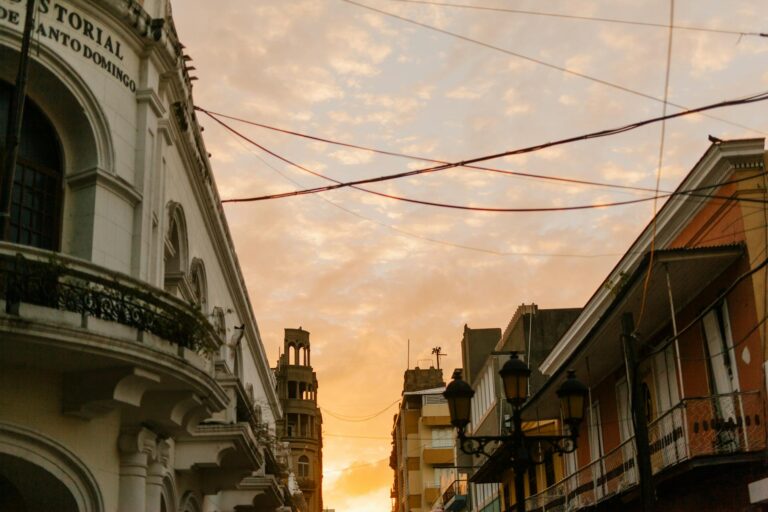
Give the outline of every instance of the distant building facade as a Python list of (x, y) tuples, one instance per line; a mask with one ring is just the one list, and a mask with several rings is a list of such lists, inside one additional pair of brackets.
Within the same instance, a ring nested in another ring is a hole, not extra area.
[[(507, 352), (516, 351), (532, 371), (530, 381), (531, 393), (543, 385), (545, 378), (536, 370), (552, 348), (579, 314), (580, 309), (541, 309), (535, 304), (523, 304), (518, 306), (504, 331), (489, 349), (490, 339), (483, 345), (471, 344), (479, 333), (490, 329), (476, 330), (465, 328), (462, 351), (473, 354), (471, 358), (465, 358), (465, 365), (475, 361), (475, 372), (470, 383), (476, 393), (473, 399), (471, 422), (468, 428), (470, 435), (494, 436), (511, 434), (511, 408), (505, 399), (501, 380), (498, 372), (508, 358)], [(506, 447), (497, 445), (491, 457), (479, 456), (473, 457), (465, 456), (474, 470), (469, 472), (470, 498), (467, 510), (474, 512), (506, 511), (515, 503), (513, 474), (509, 462), (511, 455)], [(526, 477), (526, 489), (532, 491), (552, 484), (561, 473), (559, 457), (553, 457), (549, 453), (543, 465), (532, 467)], [(549, 433), (554, 426), (549, 422), (529, 422), (523, 424), (523, 430)], [(494, 351), (505, 355), (493, 355)]]
[(296, 481), (303, 494), (307, 512), (323, 512), (322, 489), (322, 414), (317, 405), (317, 397), (318, 383), (316, 374), (311, 366), (310, 333), (299, 327), (298, 329), (286, 328), (283, 349), (275, 373), (277, 381), (277, 392), (284, 411), (283, 419), (277, 423), (280, 436), (290, 449)]
[(442, 370), (433, 368), (423, 369), (418, 368), (405, 370), (401, 405), (393, 420), (392, 441), (392, 451), (390, 457), (390, 466), (394, 471), (394, 482), (391, 492), (393, 512), (426, 512), (442, 508), (441, 486), (444, 482), (453, 482), (457, 478), (454, 447), (455, 443), (455, 431), (451, 426), (447, 403), (442, 395), (445, 388)]

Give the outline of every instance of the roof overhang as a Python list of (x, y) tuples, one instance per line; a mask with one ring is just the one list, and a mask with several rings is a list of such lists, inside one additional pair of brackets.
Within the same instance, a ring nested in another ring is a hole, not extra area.
[[(739, 244), (701, 248), (660, 250), (654, 253), (650, 277), (645, 293), (645, 281), (651, 261), (650, 254), (646, 254), (635, 270), (617, 281), (609, 291), (613, 299), (602, 314), (591, 323), (591, 329), (578, 340), (578, 344), (541, 389), (525, 406), (524, 415), (525, 419), (555, 417), (559, 415), (557, 400), (541, 399), (558, 387), (565, 379), (565, 369), (575, 369), (580, 379), (590, 386), (599, 382), (599, 377), (607, 374), (624, 363), (621, 318), (624, 312), (638, 312), (646, 294), (642, 324), (637, 327), (645, 340), (650, 338), (671, 323), (670, 293), (676, 313), (682, 310), (716, 279), (744, 255), (744, 246)], [(595, 382), (588, 382), (588, 376), (592, 376)]]
[[(655, 219), (655, 225), (649, 224), (638, 237), (601, 285), (588, 301), (580, 315), (539, 367), (540, 371), (546, 375), (554, 375), (570, 358), (579, 345), (614, 301), (614, 295), (607, 285), (618, 281), (622, 275), (631, 274), (640, 265), (645, 254), (649, 251), (652, 241), (656, 247), (669, 247), (684, 228), (703, 207), (706, 203), (697, 198), (682, 194), (675, 194), (663, 205)], [(765, 138), (742, 139), (712, 144), (675, 191), (693, 190), (705, 187), (714, 187), (724, 182), (734, 169), (753, 169), (764, 170)]]

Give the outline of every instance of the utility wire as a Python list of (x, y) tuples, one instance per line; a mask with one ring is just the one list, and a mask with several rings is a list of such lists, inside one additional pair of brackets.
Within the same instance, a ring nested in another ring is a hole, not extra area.
[[(663, 120), (676, 118), (722, 107), (748, 104), (768, 99), (768, 92), (745, 98), (726, 101), (659, 117), (644, 120), (617, 128), (604, 130), (527, 147), (474, 158), (462, 161), (371, 178), (345, 182), (341, 182), (305, 168), (271, 151), (247, 137), (208, 112), (202, 111), (220, 125), (277, 158), (304, 171), (334, 182), (336, 184), (302, 190), (254, 197), (226, 199), (221, 202), (250, 202), (309, 194), (347, 187), (351, 187), (384, 197), (422, 204), (480, 211), (550, 211), (536, 208), (532, 209), (486, 209), (453, 205), (414, 200), (361, 188), (359, 185), (363, 184), (380, 182), (448, 169), (507, 156), (529, 153), (560, 145), (618, 134)], [(653, 199), (646, 198), (641, 200), (619, 202), (612, 206)], [(596, 205), (587, 205), (572, 209), (596, 208)], [(563, 209), (556, 207), (555, 211)]]
[[(472, 211), (505, 213), (569, 211), (591, 209), (632, 204), (679, 195), (685, 195), (718, 199), (728, 201), (753, 202), (765, 205), (766, 201), (756, 199), (721, 196), (713, 194), (701, 195), (696, 192), (727, 184), (727, 182), (713, 186), (701, 187), (694, 189), (667, 193), (645, 198), (607, 203), (558, 207), (513, 208), (477, 207), (435, 202), (415, 199), (383, 193), (360, 187), (354, 186), (352, 188), (376, 195), (407, 202), (438, 207)], [(342, 184), (337, 180), (326, 176), (295, 163), (279, 155), (241, 134), (222, 122), (217, 120), (221, 124), (263, 150), (285, 162), (299, 169), (338, 184)], [(230, 199), (221, 202), (248, 202), (260, 199), (249, 198), (237, 200)], [(268, 197), (273, 199), (287, 196), (283, 194)], [(338, 186), (330, 186), (326, 189), (339, 188)], [(294, 192), (288, 195), (299, 195)]]
[(750, 270), (744, 273), (735, 280), (692, 320), (675, 335), (669, 337), (654, 350), (647, 354), (642, 360), (646, 360), (663, 351), (672, 343), (700, 322), (705, 316), (722, 302), (740, 283), (768, 265), (768, 257), (761, 262), (761, 263)]
[[(673, 192), (637, 199), (605, 203), (559, 207), (535, 207), (523, 208), (477, 207), (421, 200), (379, 192), (373, 190), (352, 185), (352, 188), (379, 196), (412, 203), (437, 207), (470, 211), (502, 213), (543, 212), (557, 212), (582, 210), (635, 204), (682, 194), (697, 197), (696, 192), (713, 187), (702, 187), (685, 191)], [(344, 183), (307, 168), (279, 155), (235, 130), (225, 123), (211, 116), (215, 120), (224, 127), (273, 156), (301, 170), (338, 184), (321, 188), (327, 190), (338, 188)], [(268, 198), (272, 199), (302, 194), (293, 192), (259, 198), (235, 199), (225, 200), (221, 202), (249, 202)], [(703, 197), (719, 199), (763, 203), (767, 201), (745, 198), (736, 198), (713, 195), (707, 195)], [(316, 189), (310, 190), (321, 191)]]
[[(435, 6), (508, 13), (547, 17), (619, 24), (663, 28), (669, 28), (667, 24), (612, 18), (584, 16), (549, 12), (482, 6), (464, 4), (446, 3), (424, 0), (390, 0), (403, 3), (431, 5)], [(697, 26), (681, 25), (673, 25), (672, 28), (676, 30), (681, 30), (705, 32), (722, 34), (735, 35), (742, 37), (747, 36), (768, 37), (768, 33), (748, 31), (740, 31)]]
[[(636, 328), (641, 324), (645, 310), (648, 287), (652, 273), (655, 251), (657, 228), (657, 199), (653, 200), (652, 233), (648, 269), (644, 280), (642, 298)], [(664, 99), (662, 115), (666, 115), (667, 111), (669, 84), (672, 57), (674, 13), (674, 0), (670, 0), (670, 7), (668, 37), (664, 91)], [(658, 196), (663, 163), (666, 123), (664, 119), (661, 124), (657, 171), (656, 174), (655, 195)]]
[[(390, 17), (446, 35), (490, 49), (524, 60), (574, 76), (584, 79), (637, 96), (657, 102), (664, 102), (661, 98), (603, 79), (599, 78), (568, 68), (519, 53), (453, 32), (443, 29), (361, 3), (354, 0), (340, 0), (352, 5)], [(757, 133), (768, 135), (768, 133), (734, 122), (721, 118), (705, 114), (705, 116), (731, 125)], [(670, 102), (668, 104), (680, 109), (687, 110), (685, 106)]]
[(328, 414), (333, 417), (342, 421), (353, 422), (361, 422), (368, 421), (377, 417), (384, 413), (392, 407), (400, 402), (400, 398), (399, 398), (388, 405), (383, 409), (375, 413), (369, 415), (359, 416), (355, 416), (347, 415), (339, 413), (335, 413), (325, 408), (320, 408), (323, 414)]
[[(539, 257), (595, 258), (621, 256), (623, 253), (569, 253), (547, 252), (505, 251), (501, 251), (466, 245), (429, 237), (408, 231), (393, 225), (367, 217), (341, 205), (319, 194), (317, 197), (332, 206), (348, 214), (363, 220), (389, 229), (400, 235), (432, 243), (465, 250), (498, 256)], [(234, 138), (241, 144), (263, 164), (284, 179), (299, 187), (304, 187), (299, 182), (293, 179), (262, 158), (250, 148), (246, 146), (240, 138)]]
[[(236, 202), (250, 202), (268, 199), (275, 199), (325, 191), (349, 186), (354, 189), (389, 199), (430, 206), (471, 211), (496, 212), (537, 212), (577, 210), (613, 206), (628, 205), (652, 200), (652, 197), (598, 204), (581, 205), (566, 207), (509, 208), (483, 207), (477, 207), (420, 200), (381, 192), (358, 186), (359, 183), (367, 183), (385, 180), (378, 178), (345, 183), (307, 168), (288, 159), (269, 149), (241, 133), (214, 116), (207, 114), (215, 121), (225, 128), (274, 157), (300, 170), (335, 183), (335, 185), (271, 195), (253, 198), (233, 199), (222, 200), (221, 203)], [(429, 170), (434, 171), (460, 166), (459, 164), (449, 164)], [(413, 175), (418, 174), (415, 170), (404, 174)]]
[[(258, 127), (303, 138), (353, 149), (391, 156), (440, 164), (450, 164), (450, 162), (431, 158), (369, 147), (323, 138), (308, 134), (285, 129), (225, 114), (204, 109), (196, 106), (195, 109), (208, 115), (223, 118)], [(659, 192), (651, 187), (640, 187), (554, 176), (488, 167), (471, 165), (465, 165), (460, 167), (520, 177), (551, 181), (572, 185), (585, 185), (645, 192)]]

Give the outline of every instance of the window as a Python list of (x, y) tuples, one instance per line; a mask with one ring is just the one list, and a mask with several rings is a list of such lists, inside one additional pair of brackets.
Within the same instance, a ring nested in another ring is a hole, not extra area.
[(496, 403), (495, 393), (494, 388), (496, 375), (492, 366), (487, 366), (484, 370), (480, 378), (477, 383), (477, 393), (472, 401), (472, 405), (471, 418), (472, 428), (476, 428), (481, 420), (486, 414)]
[(287, 420), (286, 431), (287, 437), (293, 437), (298, 436), (298, 415), (294, 413), (289, 413), (287, 416)]
[(454, 444), (453, 436), (454, 428), (433, 428), (431, 432), (431, 438), (432, 436), (431, 445), (432, 448), (453, 448)]
[(555, 470), (553, 453), (550, 449), (546, 453), (544, 461), (545, 484), (545, 488), (548, 488), (555, 484)]
[[(8, 239), (13, 242), (49, 250), (58, 250), (61, 218), (62, 188), (62, 161), (59, 141), (53, 126), (40, 109), (28, 98), (25, 103), (25, 107), (11, 198), (11, 214), (9, 225)], [(0, 138), (5, 136), (7, 118), (13, 87), (5, 82), (0, 83)]]
[(310, 475), (310, 468), (309, 459), (306, 455), (301, 455), (298, 460), (298, 476), (301, 478), (308, 478)]

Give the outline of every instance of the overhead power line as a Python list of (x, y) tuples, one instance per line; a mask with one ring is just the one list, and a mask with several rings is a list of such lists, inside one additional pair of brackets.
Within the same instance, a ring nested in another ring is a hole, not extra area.
[[(338, 209), (357, 218), (391, 230), (398, 235), (444, 246), (497, 256), (510, 257), (554, 257), (577, 258), (593, 258), (621, 256), (623, 253), (578, 253), (519, 251), (503, 251), (467, 245), (421, 235), (381, 221), (368, 217), (343, 206), (321, 195), (316, 195), (317, 198)], [(300, 183), (290, 177), (262, 158), (250, 148), (246, 147), (260, 162), (284, 179), (299, 187), (303, 187)], [(246, 146), (240, 138), (232, 134), (241, 145)]]
[[(571, 75), (584, 79), (640, 97), (662, 103), (664, 100), (653, 95), (607, 80), (599, 78), (568, 68), (497, 46), (425, 23), (402, 16), (352, 0), (340, 0), (352, 5), (415, 25), (436, 32), (496, 51)], [(767, 136), (767, 133), (729, 120), (707, 114), (706, 117), (734, 126)], [(684, 110), (688, 107), (668, 101), (669, 105)]]
[(360, 416), (352, 416), (339, 413), (335, 413), (331, 411), (324, 407), (320, 408), (323, 414), (327, 414), (339, 420), (347, 422), (363, 422), (368, 421), (377, 417), (384, 413), (392, 407), (400, 402), (399, 398), (388, 405), (384, 408), (377, 412), (368, 415)]
[[(650, 248), (650, 261), (644, 281), (641, 303), (637, 321), (636, 328), (639, 328), (642, 322), (645, 310), (648, 288), (652, 272), (655, 253), (657, 226), (657, 200), (654, 199), (653, 206), (652, 229), (652, 234)], [(664, 88), (664, 100), (662, 114), (665, 115), (667, 111), (673, 40), (673, 29), (675, 4), (674, 0), (670, 0), (670, 8), (668, 32), (668, 40), (666, 56), (666, 66)], [(664, 152), (666, 121), (661, 121), (659, 149), (658, 154), (658, 161), (655, 186), (656, 190), (655, 195), (658, 196), (662, 171)]]
[[(549, 12), (527, 10), (496, 7), (461, 4), (438, 2), (426, 0), (390, 0), (403, 3), (431, 5), (434, 6), (475, 10), (518, 14), (576, 20), (619, 24), (662, 28), (666, 29), (669, 28), (669, 24), (638, 21), (614, 18), (598, 17)], [(751, 31), (744, 31), (685, 25), (673, 25), (672, 28), (676, 30), (696, 31), (732, 35), (736, 35), (742, 37), (747, 36), (768, 37), (768, 33)]]
[[(595, 205), (582, 205), (570, 207), (544, 208), (483, 208), (418, 200), (384, 193), (361, 187), (362, 184), (374, 183), (414, 176), (477, 163), (507, 156), (530, 153), (551, 147), (623, 133), (652, 123), (698, 113), (717, 108), (754, 103), (768, 99), (768, 92), (746, 98), (731, 100), (641, 121), (617, 128), (604, 130), (517, 149), (456, 162), (376, 177), (344, 182), (320, 174), (279, 155), (247, 137), (205, 110), (200, 110), (219, 124), (278, 159), (292, 166), (319, 177), (333, 182), (335, 184), (301, 190), (262, 196), (226, 199), (221, 202), (251, 202), (303, 195), (350, 187), (383, 197), (419, 204), (464, 210), (498, 212), (531, 212), (576, 210), (630, 204), (651, 200), (653, 197)], [(690, 193), (697, 191), (686, 191)]]
[[(440, 164), (450, 164), (450, 162), (433, 158), (386, 150), (344, 142), (337, 141), (308, 134), (277, 127), (205, 109), (201, 107), (194, 108), (208, 115), (227, 119), (277, 132), (352, 149), (390, 156)], [(602, 187), (644, 192), (658, 192), (652, 187), (640, 187), (572, 178), (547, 175), (482, 166), (469, 165), (460, 167), (518, 177), (550, 181), (568, 185), (581, 185)]]
[[(335, 202), (322, 195), (316, 195), (317, 198), (338, 209), (357, 218), (391, 230), (398, 235), (444, 246), (497, 256), (540, 257), (598, 258), (619, 256), (623, 253), (574, 253), (552, 252), (514, 251), (502, 251), (457, 243), (421, 235), (381, 221), (368, 217)], [(250, 151), (263, 164), (286, 180), (299, 187), (303, 186), (297, 181), (291, 178), (254, 152)], [(238, 142), (243, 143), (238, 137)]]

